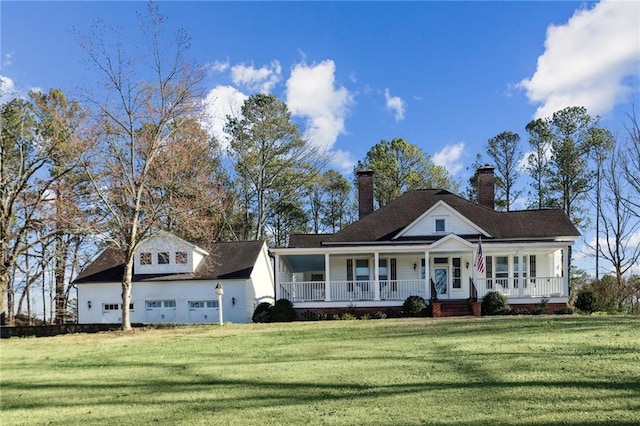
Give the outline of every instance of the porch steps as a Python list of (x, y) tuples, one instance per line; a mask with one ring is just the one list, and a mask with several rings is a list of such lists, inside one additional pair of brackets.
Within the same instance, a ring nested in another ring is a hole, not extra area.
[(471, 305), (469, 300), (441, 300), (441, 316), (445, 317), (460, 316), (469, 316), (473, 315)]

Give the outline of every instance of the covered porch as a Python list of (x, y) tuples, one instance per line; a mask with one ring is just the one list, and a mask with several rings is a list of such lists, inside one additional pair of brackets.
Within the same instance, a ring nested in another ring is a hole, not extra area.
[(323, 249), (274, 249), (276, 280), (276, 299), (285, 298), (291, 301), (295, 308), (313, 308), (346, 306), (373, 307), (400, 306), (409, 296), (416, 295), (428, 300), (481, 300), (488, 292), (497, 291), (506, 296), (510, 304), (532, 304), (546, 298), (552, 303), (564, 303), (568, 302), (567, 243), (509, 244), (483, 244), (485, 270), (481, 274), (475, 266), (478, 245), (455, 236), (429, 244), (358, 247), (327, 247)]

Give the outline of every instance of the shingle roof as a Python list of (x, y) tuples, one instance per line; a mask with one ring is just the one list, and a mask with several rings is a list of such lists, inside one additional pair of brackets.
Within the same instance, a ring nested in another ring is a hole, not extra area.
[(576, 237), (580, 235), (563, 210), (553, 209), (502, 212), (493, 210), (469, 201), (445, 190), (433, 189), (422, 189), (407, 192), (391, 202), (335, 234), (311, 235), (298, 234), (290, 237), (289, 247), (317, 247), (331, 243), (366, 242), (381, 242), (388, 241), (441, 200), (491, 235), (494, 240), (525, 239), (550, 239), (558, 237)]
[[(180, 273), (156, 275), (144, 274), (134, 274), (132, 281), (161, 281), (194, 280), (239, 279), (245, 279), (249, 278), (264, 242), (260, 241), (247, 241), (245, 242), (226, 242), (214, 243), (205, 248), (210, 254), (204, 258), (194, 273)], [(117, 248), (108, 248), (99, 255), (97, 259), (81, 272), (73, 283), (117, 282), (121, 281), (124, 273), (124, 256)]]

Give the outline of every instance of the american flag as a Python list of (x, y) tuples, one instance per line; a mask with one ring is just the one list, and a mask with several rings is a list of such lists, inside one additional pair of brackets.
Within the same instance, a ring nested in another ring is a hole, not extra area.
[(480, 237), (478, 244), (478, 250), (476, 260), (476, 268), (479, 273), (484, 273), (485, 271), (485, 259), (482, 250), (481, 239)]

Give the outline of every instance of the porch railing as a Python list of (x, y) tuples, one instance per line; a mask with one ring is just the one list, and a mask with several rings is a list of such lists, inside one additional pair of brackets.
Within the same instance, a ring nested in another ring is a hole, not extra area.
[(507, 277), (505, 278), (476, 278), (477, 296), (480, 298), (484, 297), (488, 292), (495, 291), (499, 292), (507, 297), (553, 297), (566, 296), (564, 289), (564, 277), (534, 277), (521, 279), (514, 277)]
[[(330, 281), (329, 286), (329, 297), (325, 294), (325, 281), (316, 281), (312, 282), (281, 282), (279, 297), (288, 299), (293, 302), (309, 302), (330, 300), (336, 301), (376, 300), (375, 287), (375, 281)], [(389, 280), (387, 281), (379, 281), (379, 300), (403, 300), (412, 295), (426, 297), (424, 280)]]

